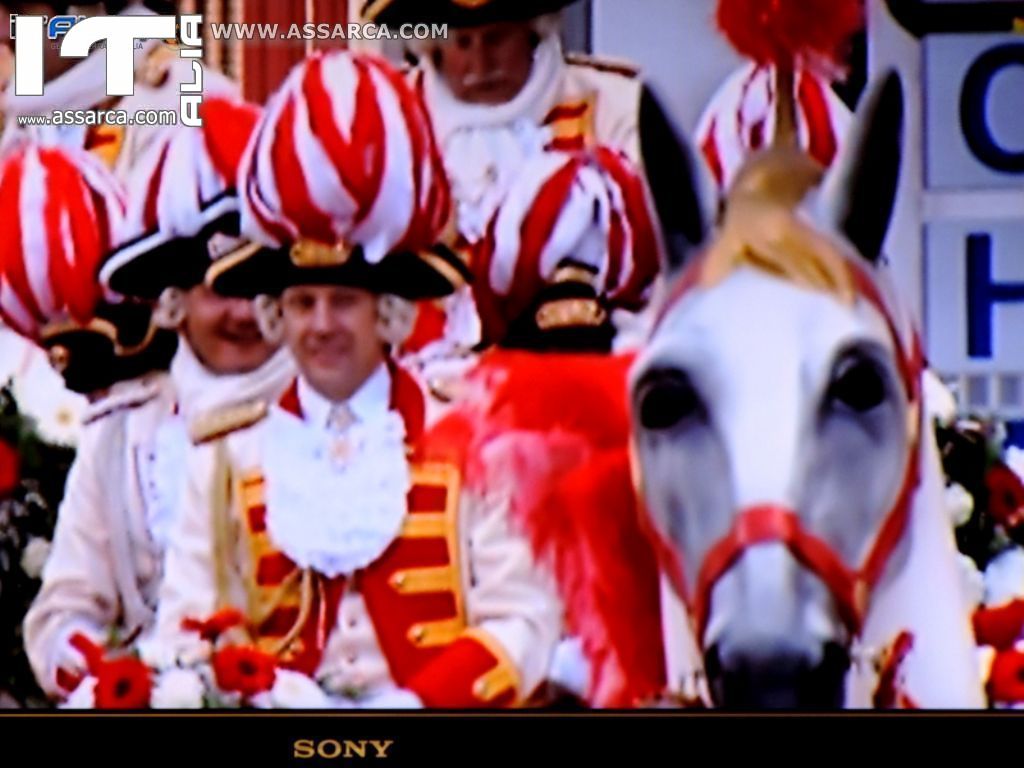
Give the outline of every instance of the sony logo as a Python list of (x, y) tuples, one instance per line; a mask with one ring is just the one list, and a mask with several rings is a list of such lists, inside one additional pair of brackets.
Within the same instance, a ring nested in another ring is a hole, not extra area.
[(370, 757), (380, 759), (385, 759), (389, 756), (388, 751), (395, 741), (389, 740), (383, 741), (373, 740), (299, 739), (293, 743), (293, 757), (299, 759), (319, 758), (330, 759), (365, 758)]

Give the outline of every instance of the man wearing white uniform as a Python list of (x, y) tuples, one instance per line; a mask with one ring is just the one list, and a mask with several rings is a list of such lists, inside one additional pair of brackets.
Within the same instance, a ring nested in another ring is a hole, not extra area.
[[(53, 552), (45, 570), (43, 587), (25, 623), (26, 646), (41, 686), (54, 696), (64, 695), (76, 686), (87, 664), (70, 642), (76, 632), (103, 646), (114, 629), (117, 643), (129, 643), (152, 626), (167, 539), (182, 482), (181, 467), (191, 427), (209, 411), (233, 403), (277, 396), (293, 374), (290, 357), (262, 339), (249, 302), (218, 296), (201, 283), (211, 259), (246, 246), (238, 241), (233, 165), (259, 113), (252, 108), (211, 98), (202, 130), (186, 130), (166, 138), (151, 151), (153, 161), (138, 163), (128, 223), (121, 231), (121, 243), (100, 272), (107, 287), (145, 299), (160, 295), (155, 321), (181, 338), (169, 371), (115, 384), (90, 412), (59, 516)], [(161, 211), (156, 219), (147, 219), (146, 210)], [(162, 173), (169, 157), (175, 172)]]

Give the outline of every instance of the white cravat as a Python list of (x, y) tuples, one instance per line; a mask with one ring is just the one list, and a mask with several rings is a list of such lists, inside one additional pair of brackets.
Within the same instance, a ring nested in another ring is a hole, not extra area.
[[(268, 533), (275, 545), (301, 567), (309, 567), (330, 577), (351, 573), (374, 562), (398, 535), (406, 512), (406, 495), (411, 481), (405, 453), (405, 430), (401, 415), (389, 407), (390, 373), (382, 364), (347, 401), (336, 405), (318, 393), (300, 376), (297, 393), (304, 417), (300, 420), (276, 406), (266, 419), (263, 450), (266, 481)], [(338, 412), (346, 414), (343, 435), (330, 426)]]

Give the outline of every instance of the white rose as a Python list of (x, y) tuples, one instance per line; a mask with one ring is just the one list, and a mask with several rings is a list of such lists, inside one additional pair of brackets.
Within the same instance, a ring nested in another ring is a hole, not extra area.
[(316, 682), (307, 676), (290, 670), (277, 669), (274, 684), (269, 693), (273, 707), (283, 709), (325, 709), (329, 707), (329, 698)]
[(135, 647), (141, 661), (153, 670), (162, 671), (176, 666), (176, 653), (165, 643), (160, 642), (155, 635), (149, 635), (141, 638), (136, 642)]
[(968, 523), (974, 508), (974, 500), (970, 493), (958, 483), (953, 483), (945, 489), (945, 506), (955, 528)]
[(1024, 482), (1024, 449), (1014, 446), (1010, 446), (1005, 453), (1004, 460), (1006, 465)]
[(60, 706), (61, 709), (91, 709), (95, 708), (95, 689), (97, 682), (95, 677), (89, 676), (83, 680)]
[(41, 537), (31, 537), (23, 551), (20, 563), (22, 570), (32, 579), (39, 579), (51, 550), (51, 541)]
[(45, 362), (36, 364), (15, 380), (14, 394), (20, 410), (35, 419), (40, 438), (52, 444), (76, 447), (81, 427), (81, 418), (87, 404), (85, 398), (66, 389), (61, 378)]
[(201, 678), (195, 671), (186, 669), (172, 668), (159, 675), (151, 695), (151, 706), (155, 709), (202, 709), (204, 700), (205, 687)]

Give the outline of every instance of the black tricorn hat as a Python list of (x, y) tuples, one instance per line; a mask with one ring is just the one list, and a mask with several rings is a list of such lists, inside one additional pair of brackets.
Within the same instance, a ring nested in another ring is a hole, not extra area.
[(78, 393), (87, 394), (102, 390), (119, 381), (135, 378), (151, 371), (166, 370), (177, 348), (178, 337), (176, 332), (157, 328), (152, 321), (152, 307), (146, 303), (129, 300), (117, 303), (103, 302), (96, 309), (94, 318), (85, 325), (71, 321), (64, 323), (52, 323), (42, 330), (40, 342), (49, 354), (51, 364), (64, 380), (67, 388)]
[(100, 269), (100, 280), (113, 291), (121, 295), (155, 301), (166, 287), (174, 287), (186, 290), (203, 283), (210, 264), (222, 258), (229, 259), (247, 256), (263, 247), (239, 236), (238, 196), (231, 190), (220, 195), (201, 208), (208, 221), (194, 237), (170, 237), (155, 227), (130, 241), (120, 244), (106, 259)]
[(394, 27), (409, 23), (446, 24), (456, 28), (476, 26), (498, 22), (526, 20), (557, 11), (571, 4), (576, 0), (367, 0), (363, 7), (363, 17), (367, 21)]
[(217, 293), (226, 296), (252, 298), (261, 295), (277, 296), (289, 286), (319, 284), (346, 285), (365, 289), (373, 293), (392, 294), (411, 300), (439, 298), (451, 293), (471, 278), (466, 265), (452, 249), (440, 244), (426, 251), (398, 251), (387, 254), (377, 265), (366, 262), (361, 247), (330, 246), (311, 240), (300, 240), (287, 247), (275, 250), (264, 249), (218, 260), (207, 271), (206, 284)]

